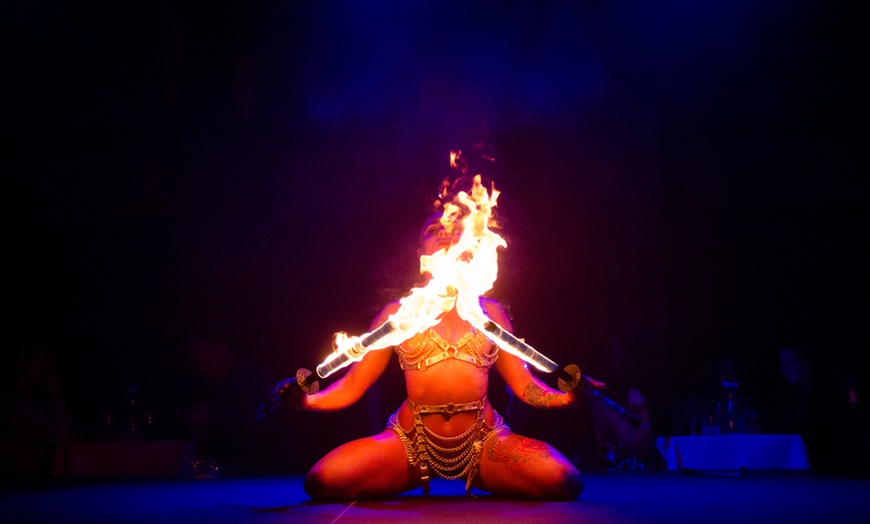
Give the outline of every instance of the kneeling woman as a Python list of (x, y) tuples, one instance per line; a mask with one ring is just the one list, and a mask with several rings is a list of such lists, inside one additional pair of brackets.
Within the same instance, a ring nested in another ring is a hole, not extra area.
[[(511, 354), (501, 351), (458, 314), (455, 308), (441, 316), (438, 323), (394, 348), (405, 377), (407, 398), (380, 434), (347, 443), (332, 451), (315, 464), (305, 479), (305, 491), (315, 500), (348, 500), (392, 496), (422, 486), (428, 494), (428, 481), (434, 474), (447, 479), (464, 479), (468, 490), (474, 487), (498, 496), (554, 500), (574, 500), (583, 489), (580, 473), (564, 456), (546, 443), (512, 433), (487, 400), (488, 378), (493, 365), (516, 396), (526, 403), (539, 408), (566, 408), (574, 402), (574, 394), (551, 389), (532, 375), (524, 362)], [(330, 411), (345, 408), (356, 402), (384, 371), (393, 357), (389, 350), (370, 351), (358, 362), (351, 365), (343, 377), (321, 392), (307, 396), (298, 393), (291, 396), (291, 403), (303, 410)], [(421, 252), (430, 255), (451, 245), (457, 239), (434, 217), (424, 227), (421, 237)], [(506, 313), (496, 301), (482, 299), (483, 309), (487, 316), (507, 330), (512, 329)], [(397, 302), (386, 307), (372, 322), (373, 329), (380, 326), (400, 307)]]

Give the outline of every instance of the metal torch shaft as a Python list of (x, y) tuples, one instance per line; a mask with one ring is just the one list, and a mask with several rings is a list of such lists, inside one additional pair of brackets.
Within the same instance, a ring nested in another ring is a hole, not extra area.
[(354, 346), (342, 352), (332, 356), (316, 367), (317, 375), (321, 378), (326, 378), (340, 369), (348, 365), (353, 361), (357, 361), (370, 349), (387, 336), (398, 328), (389, 320), (373, 331), (373, 332), (363, 335), (360, 339)]
[(549, 373), (558, 372), (558, 388), (564, 392), (572, 391), (580, 381), (584, 378), (578, 366), (571, 364), (563, 368), (524, 342), (502, 328), (495, 322), (490, 320), (484, 323), (483, 327), (488, 337), (500, 347), (529, 363), (541, 370)]
[(552, 373), (559, 369), (559, 365), (542, 354), (526, 343), (505, 330), (495, 322), (490, 320), (484, 323), (484, 328), (488, 337), (492, 339), (500, 347), (514, 354), (525, 361), (546, 372)]

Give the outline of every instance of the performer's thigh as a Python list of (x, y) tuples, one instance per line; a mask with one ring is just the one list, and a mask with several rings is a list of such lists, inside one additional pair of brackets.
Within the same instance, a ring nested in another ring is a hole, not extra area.
[(582, 492), (583, 484), (579, 471), (560, 453), (551, 446), (538, 440), (507, 432), (504, 432), (489, 439), (484, 447), (480, 463), (480, 475), (476, 485), (480, 488), (496, 495), (510, 497), (546, 499), (574, 499)]
[(419, 475), (409, 465), (403, 444), (393, 432), (389, 429), (377, 435), (349, 442), (333, 450), (320, 460), (311, 470), (306, 478), (305, 488), (309, 495), (316, 500), (333, 499), (350, 500), (360, 498), (388, 496), (410, 490), (420, 485)]

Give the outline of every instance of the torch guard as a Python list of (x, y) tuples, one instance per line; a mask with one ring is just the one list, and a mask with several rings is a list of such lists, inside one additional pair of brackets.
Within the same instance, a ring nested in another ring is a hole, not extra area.
[(319, 393), (319, 382), (316, 376), (313, 376), (310, 370), (301, 367), (296, 374), (296, 384), (308, 395)]
[(578, 385), (582, 378), (582, 375), (579, 367), (573, 363), (560, 370), (560, 375), (557, 381), (559, 390), (565, 393), (572, 391)]

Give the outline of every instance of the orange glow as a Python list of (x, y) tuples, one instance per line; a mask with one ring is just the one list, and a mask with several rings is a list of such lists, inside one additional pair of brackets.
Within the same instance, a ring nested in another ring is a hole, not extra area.
[[(498, 247), (506, 247), (505, 239), (488, 228), (500, 192), (493, 187), (491, 194), (482, 184), (480, 175), (475, 175), (471, 193), (459, 192), (454, 202), (444, 202), (441, 224), (449, 232), (459, 225), (462, 232), (457, 242), (433, 254), (420, 256), (420, 271), (432, 275), (425, 286), (412, 289), (410, 293), (400, 300), (400, 307), (387, 321), (393, 328), (366, 347), (360, 341), (372, 333), (359, 336), (349, 336), (345, 333), (337, 333), (334, 342), (334, 353), (327, 358), (322, 366), (341, 356), (349, 360), (333, 368), (331, 372), (362, 358), (366, 351), (394, 346), (436, 324), (442, 314), (456, 308), (459, 316), (481, 330), (488, 319), (481, 308), (479, 298), (492, 288), (498, 273)], [(451, 166), (461, 153), (451, 152)]]

